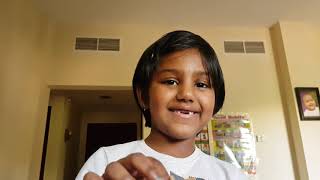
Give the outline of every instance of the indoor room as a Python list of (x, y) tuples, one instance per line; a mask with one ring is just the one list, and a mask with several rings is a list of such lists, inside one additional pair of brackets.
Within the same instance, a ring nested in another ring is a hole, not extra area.
[[(226, 161), (233, 161), (219, 152), (220, 148), (227, 146), (241, 154), (233, 154), (239, 162), (242, 157), (239, 167), (251, 180), (319, 180), (320, 154), (318, 153), (320, 132), (320, 115), (305, 115), (304, 94), (311, 92), (310, 98), (314, 98), (314, 105), (319, 112), (320, 64), (320, 0), (303, 1), (275, 0), (261, 2), (246, 0), (240, 1), (194, 0), (178, 1), (161, 0), (118, 1), (102, 0), (85, 1), (81, 0), (57, 1), (47, 0), (12, 0), (2, 2), (0, 8), (0, 23), (1, 27), (0, 60), (0, 179), (17, 180), (25, 179), (32, 180), (67, 180), (74, 179), (87, 159), (100, 147), (144, 139), (150, 134), (150, 128), (145, 127), (145, 118), (137, 105), (133, 92), (132, 81), (136, 66), (145, 49), (167, 33), (178, 30), (186, 30), (199, 35), (207, 41), (214, 49), (222, 69), (225, 83), (225, 101), (217, 115), (211, 119), (200, 135), (204, 134), (206, 141), (199, 139), (198, 147), (206, 153)], [(218, 123), (221, 117), (223, 122), (234, 118), (249, 125), (238, 125), (248, 129), (249, 146), (242, 150), (242, 145), (227, 142), (228, 137), (218, 143), (217, 134), (224, 130), (223, 135), (227, 136), (229, 130), (234, 130), (234, 124), (224, 123), (222, 130)], [(250, 161), (245, 161), (242, 153), (250, 153)]]

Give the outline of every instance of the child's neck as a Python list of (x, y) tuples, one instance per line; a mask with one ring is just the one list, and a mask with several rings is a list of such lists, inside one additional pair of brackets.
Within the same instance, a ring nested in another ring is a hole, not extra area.
[(145, 143), (150, 147), (158, 152), (179, 158), (184, 158), (189, 156), (194, 152), (195, 148), (195, 143), (194, 145), (195, 140), (196, 139), (192, 138), (184, 140), (177, 140), (171, 139), (159, 134), (151, 132), (149, 136), (145, 139)]

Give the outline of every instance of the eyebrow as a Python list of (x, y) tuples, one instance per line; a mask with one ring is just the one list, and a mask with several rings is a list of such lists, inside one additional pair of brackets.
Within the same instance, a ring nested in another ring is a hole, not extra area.
[[(160, 69), (159, 68), (158, 73), (160, 73), (160, 74), (168, 72), (169, 73), (179, 74), (181, 72), (179, 70), (175, 69)], [(208, 73), (204, 71), (195, 71), (195, 74), (201, 76), (208, 76)]]

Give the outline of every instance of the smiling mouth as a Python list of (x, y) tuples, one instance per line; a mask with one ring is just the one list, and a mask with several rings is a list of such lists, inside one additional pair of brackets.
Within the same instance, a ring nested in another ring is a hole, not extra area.
[(187, 110), (174, 110), (172, 109), (169, 111), (173, 112), (180, 117), (185, 118), (190, 118), (199, 113), (196, 112)]

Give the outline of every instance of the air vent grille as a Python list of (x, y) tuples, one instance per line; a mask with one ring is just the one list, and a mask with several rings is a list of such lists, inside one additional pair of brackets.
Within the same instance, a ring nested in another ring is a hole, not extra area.
[(78, 50), (97, 50), (98, 40), (97, 38), (76, 38), (76, 42), (75, 49)]
[(265, 53), (264, 44), (264, 43), (260, 41), (261, 42), (255, 41), (257, 42), (250, 41), (250, 42), (248, 41), (243, 43), (245, 44), (245, 47), (246, 53)]
[(79, 37), (76, 38), (75, 49), (78, 50), (91, 50), (98, 51), (96, 50), (103, 51), (119, 51), (120, 49), (120, 39), (97, 38)]
[(99, 41), (98, 50), (104, 50), (115, 51), (119, 51), (120, 49), (120, 39), (108, 39), (100, 38)]
[(224, 41), (224, 47), (225, 53), (265, 53), (264, 42), (260, 41)]
[(242, 41), (225, 41), (224, 44), (225, 52), (228, 53), (243, 53), (245, 52), (244, 47), (244, 45)]

